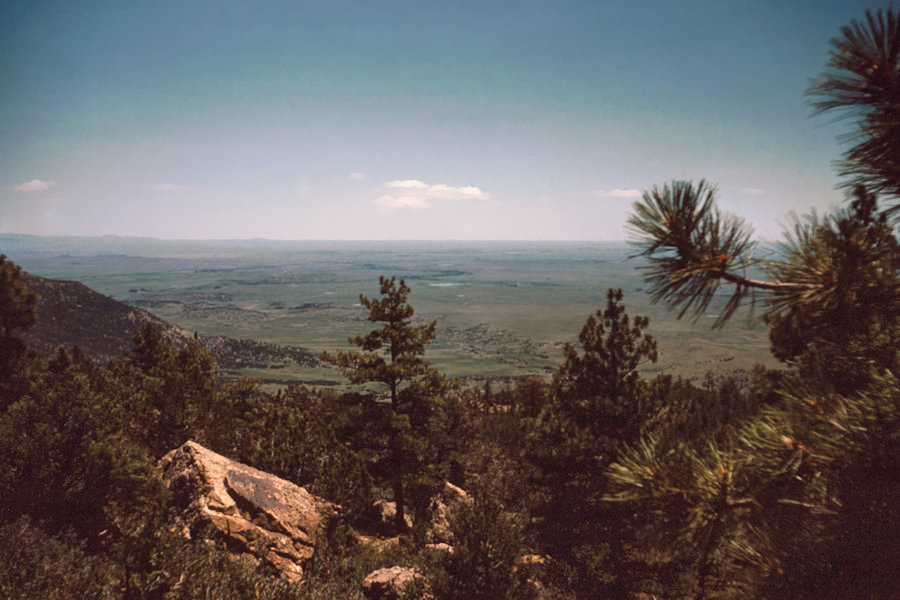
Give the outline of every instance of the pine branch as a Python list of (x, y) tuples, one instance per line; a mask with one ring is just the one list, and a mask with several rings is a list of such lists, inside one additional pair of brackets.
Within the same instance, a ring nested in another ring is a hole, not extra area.
[(721, 283), (726, 282), (734, 285), (734, 291), (713, 325), (717, 329), (725, 324), (748, 296), (755, 302), (754, 290), (780, 294), (793, 293), (807, 289), (807, 284), (788, 281), (766, 281), (750, 278), (740, 273), (762, 264), (752, 255), (756, 245), (751, 239), (752, 229), (740, 219), (720, 212), (715, 204), (716, 188), (703, 180), (695, 187), (691, 182), (677, 181), (660, 189), (656, 186), (633, 205), (634, 212), (626, 224), (633, 234), (632, 243), (642, 250), (635, 256), (643, 256), (649, 260), (650, 266), (642, 268), (646, 271), (645, 280), (652, 286), (650, 291), (653, 302), (662, 302), (674, 308), (681, 308), (679, 318), (692, 311), (697, 319), (706, 312)]
[[(832, 47), (826, 71), (813, 81), (807, 93), (812, 99), (813, 114), (835, 113), (854, 122), (855, 127), (838, 138), (841, 142), (852, 144), (839, 164), (840, 174), (847, 178), (846, 186), (864, 185), (872, 191), (896, 197), (900, 196), (900, 67), (900, 13), (892, 9), (874, 12), (866, 11), (865, 22), (854, 21), (841, 29), (841, 36), (831, 40)], [(900, 204), (896, 204), (887, 211), (896, 214), (900, 211)]]

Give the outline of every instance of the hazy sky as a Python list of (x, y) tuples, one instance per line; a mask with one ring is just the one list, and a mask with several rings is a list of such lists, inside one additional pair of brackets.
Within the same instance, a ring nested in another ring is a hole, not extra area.
[(851, 20), (889, 3), (822, 0), (509, 2), (489, 1), (170, 1), (47, 2), (32, 0), (5, 4), (0, 34), (0, 233), (134, 235), (168, 238), (624, 240), (623, 220), (638, 193), (673, 179), (707, 179), (719, 185), (721, 206), (747, 218), (763, 237), (777, 237), (791, 210), (825, 209), (841, 201), (833, 164), (842, 151), (835, 138), (847, 125), (811, 116), (803, 92), (826, 64), (829, 39)]

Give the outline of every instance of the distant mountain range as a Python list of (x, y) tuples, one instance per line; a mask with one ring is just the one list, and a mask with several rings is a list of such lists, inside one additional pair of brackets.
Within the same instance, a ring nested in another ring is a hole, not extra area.
[[(165, 321), (142, 309), (130, 306), (98, 293), (79, 282), (47, 279), (24, 272), (24, 281), (39, 296), (36, 325), (26, 331), (23, 337), (34, 350), (46, 356), (51, 355), (59, 345), (69, 348), (76, 344), (90, 357), (103, 365), (131, 346), (134, 332), (146, 323), (151, 323), (161, 330), (167, 339), (177, 347), (181, 347), (193, 337), (192, 333)], [(303, 348), (221, 336), (201, 337), (200, 342), (215, 358), (220, 368), (228, 369), (293, 364), (312, 366), (320, 364), (315, 354)]]

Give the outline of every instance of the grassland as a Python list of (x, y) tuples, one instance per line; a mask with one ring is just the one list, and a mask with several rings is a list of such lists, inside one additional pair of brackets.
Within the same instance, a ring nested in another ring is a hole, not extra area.
[[(27, 270), (45, 277), (77, 280), (106, 295), (146, 309), (171, 322), (204, 335), (220, 335), (300, 346), (316, 351), (348, 348), (347, 338), (372, 329), (358, 294), (376, 295), (379, 275), (404, 277), (412, 289), (410, 301), (422, 321), (438, 320), (438, 338), (427, 352), (430, 359), (448, 375), (477, 378), (502, 378), (551, 373), (561, 361), (563, 343), (574, 341), (588, 314), (604, 306), (607, 288), (623, 288), (629, 313), (651, 317), (651, 333), (660, 341), (660, 361), (644, 370), (698, 378), (711, 371), (717, 374), (762, 363), (775, 366), (762, 325), (748, 326), (745, 319), (735, 319), (723, 330), (711, 331), (709, 316), (696, 323), (676, 320), (674, 315), (651, 304), (629, 247), (623, 243), (280, 242), (260, 241), (220, 242), (166, 242), (120, 238), (30, 238), (26, 236), (0, 236), (0, 250)], [(334, 370), (324, 367), (247, 370), (236, 374), (257, 376), (275, 382), (322, 382), (340, 379)]]

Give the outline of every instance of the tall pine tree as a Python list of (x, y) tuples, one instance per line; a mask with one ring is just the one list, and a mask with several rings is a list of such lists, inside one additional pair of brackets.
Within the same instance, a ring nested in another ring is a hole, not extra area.
[(417, 457), (424, 454), (418, 446), (424, 443), (417, 431), (427, 427), (436, 390), (442, 386), (442, 378), (423, 356), (427, 345), (435, 338), (436, 321), (420, 325), (413, 325), (414, 309), (407, 301), (410, 290), (404, 280), (383, 277), (379, 278), (381, 298), (372, 299), (360, 294), (360, 303), (369, 310), (368, 321), (384, 324), (366, 334), (348, 340), (361, 349), (322, 354), (322, 359), (333, 364), (354, 384), (376, 383), (386, 387), (390, 403), (387, 428), (387, 458), (385, 466), (396, 504), (395, 524), (398, 530), (405, 530), (407, 506), (406, 492), (418, 466)]

